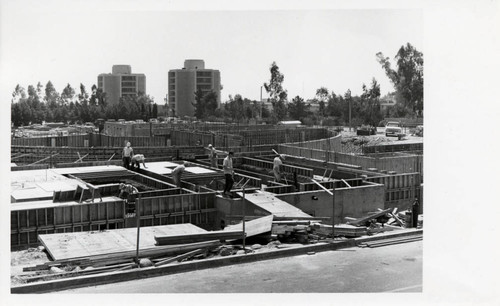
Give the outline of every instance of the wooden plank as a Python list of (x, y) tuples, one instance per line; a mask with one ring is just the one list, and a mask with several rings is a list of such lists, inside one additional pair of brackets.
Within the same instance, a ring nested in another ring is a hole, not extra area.
[(167, 259), (160, 261), (154, 264), (154, 266), (159, 266), (163, 265), (176, 261), (182, 260), (193, 256), (204, 252), (207, 250), (204, 248), (202, 249), (197, 249), (193, 251)]
[(231, 231), (225, 231), (217, 231), (185, 235), (181, 235), (157, 236), (154, 237), (156, 241), (156, 245), (163, 245), (182, 244), (198, 242), (216, 240), (223, 240), (238, 239), (243, 237), (243, 231), (237, 231), (239, 230)]
[[(246, 238), (261, 234), (266, 233), (271, 231), (272, 227), (273, 216), (269, 215), (261, 218), (246, 222), (245, 221), (245, 226)], [(243, 223), (239, 223), (239, 224), (227, 226), (223, 231), (235, 231), (243, 229), (242, 224)]]
[(351, 221), (348, 221), (347, 224), (356, 225), (358, 225), (372, 219), (376, 219), (376, 218), (384, 215), (392, 211), (392, 208), (388, 208), (388, 209), (372, 214), (368, 216)]
[[(251, 203), (257, 206), (273, 215), (281, 217), (312, 217), (301, 210), (290, 204), (280, 199), (276, 198), (274, 194), (267, 192), (257, 192), (259, 193), (245, 194), (245, 200), (247, 200)], [(239, 192), (238, 195), (242, 196), (242, 193)]]

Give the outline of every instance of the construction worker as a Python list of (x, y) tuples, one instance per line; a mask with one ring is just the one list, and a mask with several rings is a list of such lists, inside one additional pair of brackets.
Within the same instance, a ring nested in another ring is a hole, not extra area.
[(420, 210), (419, 206), (420, 206), (417, 198), (415, 198), (415, 200), (412, 205), (412, 227), (417, 228), (418, 222), (418, 217)]
[(123, 150), (122, 154), (123, 166), (127, 169), (131, 168), (130, 167), (131, 159), (134, 154), (133, 155), (133, 150), (130, 142), (127, 142), (126, 145)]
[(146, 168), (148, 167), (145, 164), (145, 158), (143, 154), (137, 154), (133, 156), (131, 160), (131, 168), (137, 167), (139, 170), (140, 166), (140, 163), (142, 163), (145, 169)]
[(217, 161), (217, 153), (215, 149), (212, 145), (213, 144), (209, 144), (207, 149), (208, 151), (208, 156), (210, 161), (211, 167), (218, 168)]
[(223, 193), (223, 195), (230, 195), (230, 192), (234, 183), (234, 181), (233, 174), (234, 176), (233, 159), (234, 154), (233, 152), (229, 152), (226, 158), (224, 158), (223, 163), (223, 170), (225, 177), (225, 187)]
[(177, 187), (181, 187), (181, 178), (182, 174), (185, 170), (187, 165), (188, 165), (188, 162), (184, 161), (184, 162), (173, 169), (172, 174), (173, 180)]
[(276, 182), (280, 182), (281, 178), (281, 167), (283, 163), (282, 160), (286, 159), (284, 158), (286, 157), (282, 154), (281, 154), (277, 156), (276, 156), (273, 161), (273, 171), (275, 179)]
[(120, 192), (119, 197), (125, 199), (127, 199), (128, 195), (131, 194), (135, 194), (139, 192), (137, 188), (130, 184), (128, 184), (120, 183), (119, 188)]

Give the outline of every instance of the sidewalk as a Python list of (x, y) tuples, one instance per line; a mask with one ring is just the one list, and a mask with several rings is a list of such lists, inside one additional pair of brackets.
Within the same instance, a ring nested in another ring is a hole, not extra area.
[(234, 255), (219, 258), (215, 258), (192, 261), (171, 265), (157, 267), (137, 268), (132, 270), (109, 272), (96, 275), (90, 275), (58, 280), (54, 280), (11, 287), (11, 293), (41, 293), (81, 287), (140, 279), (144, 278), (211, 268), (230, 265), (264, 260), (289, 256), (303, 255), (309, 252), (319, 252), (330, 251), (338, 249), (353, 247), (363, 242), (370, 241), (423, 234), (423, 229), (403, 229), (401, 230), (382, 233), (372, 236), (367, 236), (339, 241), (327, 242), (296, 246), (291, 246), (284, 248), (261, 253)]

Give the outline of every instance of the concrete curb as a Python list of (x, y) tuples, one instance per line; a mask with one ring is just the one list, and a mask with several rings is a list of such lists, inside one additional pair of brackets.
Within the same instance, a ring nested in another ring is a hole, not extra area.
[(245, 263), (291, 256), (304, 255), (310, 252), (318, 252), (329, 251), (344, 248), (353, 247), (363, 242), (370, 241), (423, 234), (423, 229), (408, 229), (391, 233), (387, 233), (380, 235), (366, 237), (362, 237), (330, 243), (319, 243), (308, 245), (275, 250), (262, 253), (238, 255), (187, 262), (174, 265), (168, 265), (161, 267), (152, 267), (122, 271), (104, 273), (96, 275), (90, 275), (36, 283), (11, 287), (11, 293), (15, 294), (26, 293), (43, 293), (64, 290), (74, 288), (105, 284), (139, 279), (178, 273), (224, 266), (240, 263)]

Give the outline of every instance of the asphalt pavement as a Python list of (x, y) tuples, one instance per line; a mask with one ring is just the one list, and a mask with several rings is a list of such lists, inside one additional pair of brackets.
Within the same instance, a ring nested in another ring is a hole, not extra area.
[(356, 247), (318, 253), (233, 265), (150, 278), (61, 291), (57, 293), (343, 293), (404, 292), (422, 292), (423, 272), (423, 262), (422, 241), (413, 242), (376, 248), (360, 248)]

